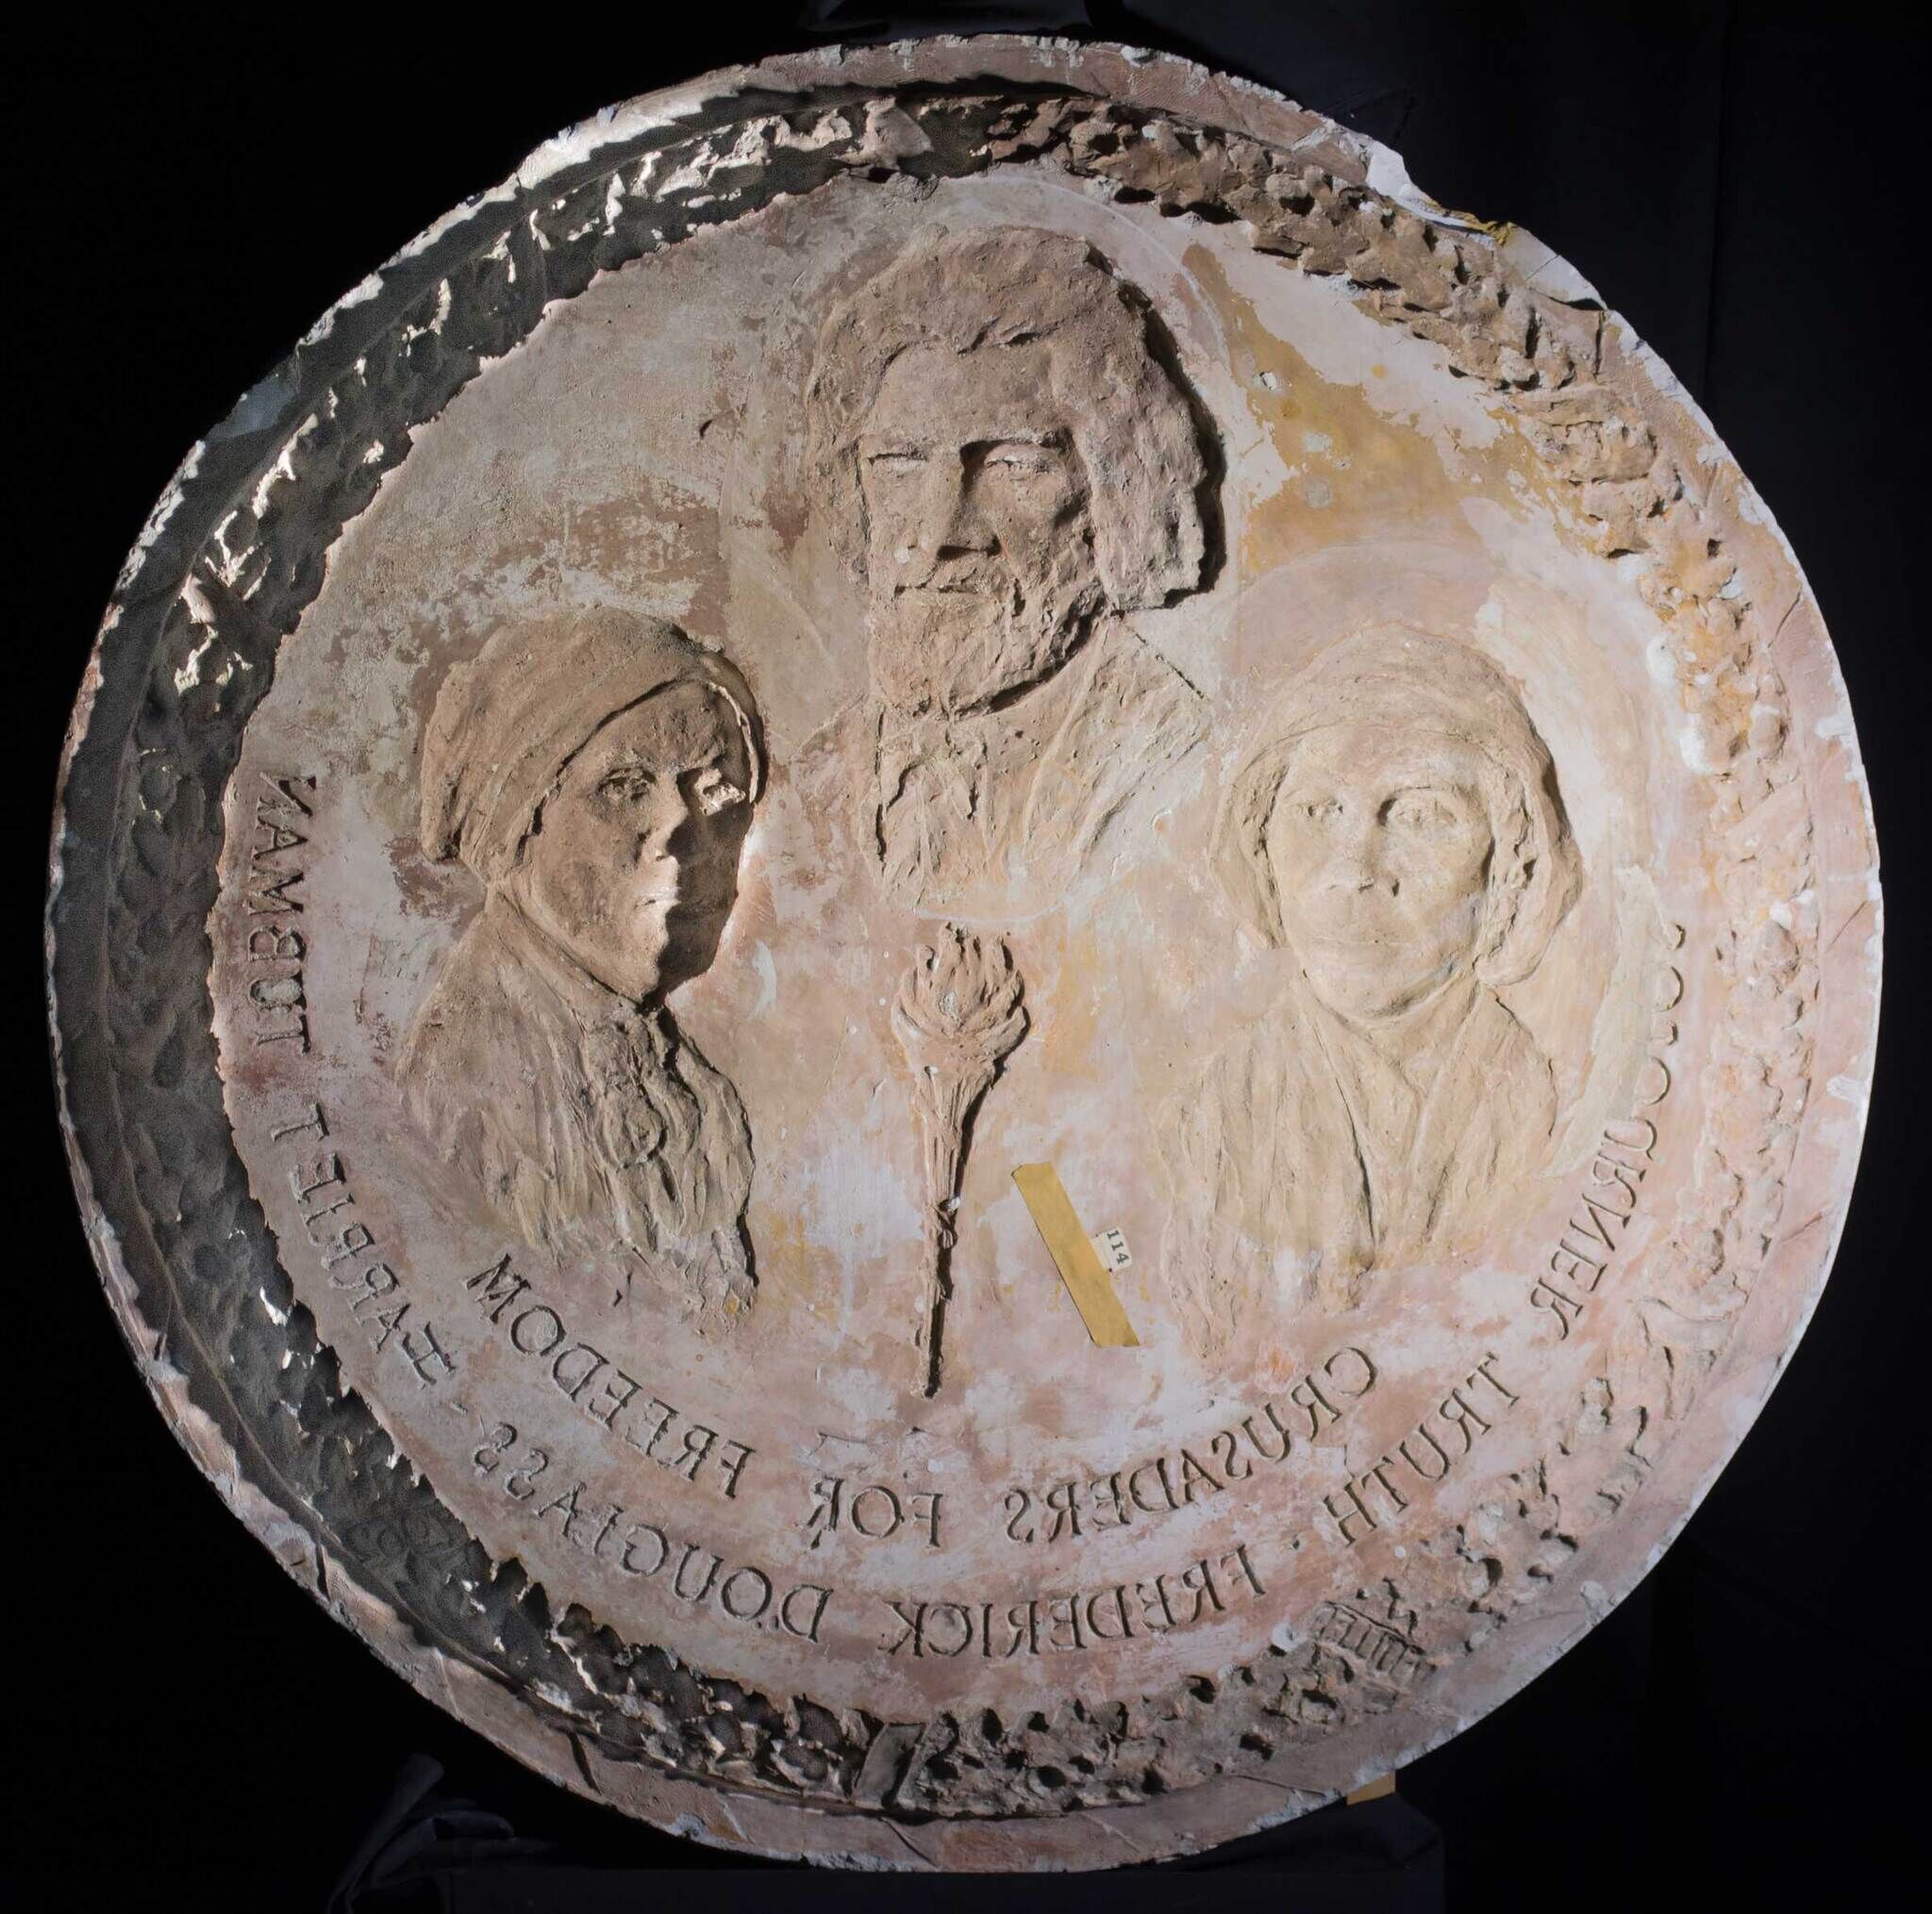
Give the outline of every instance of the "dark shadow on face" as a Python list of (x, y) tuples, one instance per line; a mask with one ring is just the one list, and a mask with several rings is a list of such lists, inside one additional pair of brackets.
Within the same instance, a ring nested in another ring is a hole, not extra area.
[(1219, 425), (1183, 370), (1178, 345), (1159, 313), (1134, 287), (1126, 289), (1142, 319), (1146, 348), (1187, 409), (1205, 469), (1195, 488), (1194, 500), (1202, 529), (1204, 548), (1198, 580), (1168, 593), (1168, 602), (1213, 590), (1226, 558), (1225, 534), (1222, 499), (1226, 472), (1226, 452)]
[(730, 704), (707, 684), (688, 681), (664, 688), (608, 720), (564, 768), (508, 887), (519, 908), (574, 962), (608, 990), (638, 1003), (659, 999), (709, 968), (736, 899), (740, 853), (751, 821), (751, 764), (742, 732)]

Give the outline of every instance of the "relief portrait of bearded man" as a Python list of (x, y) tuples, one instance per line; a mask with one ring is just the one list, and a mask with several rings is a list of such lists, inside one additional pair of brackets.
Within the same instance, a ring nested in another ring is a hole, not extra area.
[(514, 1236), (558, 1258), (593, 1263), (624, 1295), (637, 1279), (708, 1332), (727, 1325), (751, 1305), (755, 1276), (742, 1222), (753, 1169), (752, 1140), (738, 1091), (679, 1028), (664, 1000), (711, 965), (736, 895), (740, 853), (766, 774), (757, 706), (736, 668), (664, 622), (604, 607), (506, 624), (443, 682), (423, 741), (420, 774), (422, 848), (434, 861), (458, 860), (482, 885), (485, 896), (413, 1021), (397, 1069), (417, 1125)]
[(1174, 1205), (1164, 1252), (1177, 1310), (1198, 1352), (1224, 1356), (1250, 1310), (1269, 1294), (1334, 1310), (1358, 1304), (1370, 1274), (1455, 1253), (1477, 1243), (1492, 1209), (1543, 1167), (1557, 1114), (1552, 1070), (1544, 1050), (1496, 992), (1534, 972), (1581, 888), (1581, 870), (1549, 753), (1510, 680), (1470, 645), (1400, 626), (1375, 626), (1331, 645), (1292, 680), (1259, 729), (1224, 805), (1216, 852), (1224, 882), (1253, 928), (1287, 957), (1284, 990), (1265, 1018), (1221, 1052), (1164, 1116), (1161, 1140)]
[(841, 750), (863, 816), (859, 834), (888, 895), (909, 909), (971, 919), (1020, 919), (1052, 907), (1138, 796), (1202, 741), (1206, 728), (1200, 695), (1127, 624), (1124, 615), (1199, 590), (1208, 558), (1208, 467), (1195, 416), (1144, 302), (1086, 242), (1032, 228), (1004, 227), (931, 241), (905, 255), (828, 315), (806, 391), (810, 432), (836, 544), (862, 595), (869, 641), (870, 695), (841, 722)]

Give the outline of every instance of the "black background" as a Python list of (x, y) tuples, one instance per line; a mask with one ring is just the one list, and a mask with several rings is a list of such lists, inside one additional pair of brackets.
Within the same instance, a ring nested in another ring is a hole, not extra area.
[[(169, 16), (113, 37), (83, 22), (9, 53), (10, 191), (8, 574), (28, 589), (5, 646), (29, 899), (65, 715), (119, 563), (186, 449), (345, 290), (460, 198), (497, 182), (543, 137), (619, 98), (759, 54), (905, 27), (1049, 25), (1188, 53), (1273, 85), (1399, 146), (1419, 184), (1446, 205), (1524, 224), (1585, 272), (1683, 379), (1779, 518), (1821, 600), (1852, 693), (1888, 864), (1889, 1008), (1863, 1166), (1833, 1280), (1758, 1424), (1666, 1559), (1609, 1620), (1515, 1701), (1401, 1775), (1401, 1792), (1442, 1827), (1454, 1906), (1688, 1902), (1799, 1890), (1815, 1869), (1885, 1865), (1916, 1846), (1929, 1622), (1912, 1555), (1928, 1524), (1917, 1072), (1904, 1055), (1924, 936), (1923, 888), (1924, 387), (1932, 367), (1914, 270), (1928, 221), (1909, 132), (1919, 109), (1917, 41), (1854, 8), (1286, 5), (1140, 0), (1140, 5), (561, 9), (486, 25), (483, 14), (332, 10), (270, 37), (253, 15)], [(34, 936), (24, 921), (10, 945), (27, 1057), (16, 1080), (6, 1374), (17, 1428), (8, 1445), (11, 1860), (34, 1905), (319, 1907), (403, 1758), (420, 1749), (525, 1833), (591, 1861), (714, 1869), (725, 1859), (630, 1825), (539, 1782), (410, 1693), (274, 1566), (167, 1439), (99, 1296), (56, 1141)], [(782, 1877), (746, 1872), (746, 1905), (774, 1904)], [(923, 1899), (905, 1882), (857, 1895), (874, 1906)]]

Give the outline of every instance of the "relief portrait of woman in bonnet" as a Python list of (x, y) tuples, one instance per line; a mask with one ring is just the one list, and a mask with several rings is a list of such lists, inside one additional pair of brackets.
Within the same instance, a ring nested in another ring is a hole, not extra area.
[(1549, 753), (1510, 680), (1471, 645), (1398, 625), (1376, 625), (1332, 644), (1291, 680), (1256, 734), (1224, 803), (1216, 850), (1221, 878), (1252, 929), (1287, 957), (1283, 989), (1266, 1016), (1221, 1052), (1166, 1114), (1161, 1140), (1174, 1203), (1165, 1255), (1177, 1309), (1197, 1351), (1224, 1353), (1262, 1292), (1339, 1311), (1359, 1303), (1371, 1273), (1457, 1253), (1478, 1242), (1494, 1208), (1543, 1167), (1557, 1114), (1552, 1068), (1542, 1047), (1496, 993), (1533, 973), (1581, 889), (1582, 872)]
[(415, 1017), (397, 1067), (412, 1116), (444, 1159), (519, 1239), (558, 1260), (593, 1262), (625, 1292), (639, 1279), (708, 1331), (726, 1326), (751, 1305), (755, 1274), (742, 1220), (754, 1166), (749, 1126), (737, 1090), (679, 1028), (664, 1000), (711, 965), (736, 896), (740, 853), (766, 774), (757, 706), (738, 670), (665, 622), (602, 607), (504, 624), (444, 681), (422, 742), (421, 846), (433, 860), (458, 860), (483, 885), (484, 898)]

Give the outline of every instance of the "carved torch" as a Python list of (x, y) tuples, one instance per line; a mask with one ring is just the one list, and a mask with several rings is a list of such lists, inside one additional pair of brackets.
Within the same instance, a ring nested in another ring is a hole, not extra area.
[(967, 1130), (974, 1107), (1027, 1028), (1020, 977), (1004, 940), (987, 941), (948, 924), (933, 946), (923, 946), (902, 981), (891, 1021), (912, 1074), (914, 1106), (922, 1137), (926, 1203), (921, 1318), (915, 1344), (924, 1352), (923, 1393), (932, 1397), (941, 1384), (942, 1317), (951, 1288), (949, 1268)]

